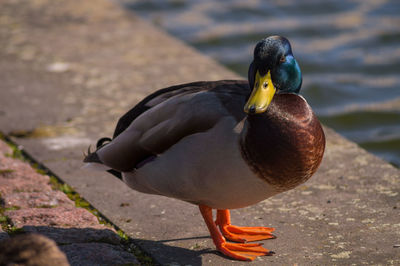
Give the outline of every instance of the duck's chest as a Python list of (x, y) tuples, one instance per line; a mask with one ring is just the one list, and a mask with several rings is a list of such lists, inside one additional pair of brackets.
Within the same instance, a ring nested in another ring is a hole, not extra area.
[(254, 204), (275, 194), (275, 190), (265, 181), (258, 177), (251, 169), (242, 156), (239, 139), (239, 130), (235, 130), (236, 122), (231, 118), (222, 119), (211, 131), (194, 134), (183, 139), (166, 152), (158, 157), (154, 162), (145, 166), (129, 176), (126, 176), (128, 185), (144, 192), (158, 194), (176, 198), (197, 204), (204, 204), (214, 208), (223, 209), (239, 208)]
[(285, 191), (293, 188), (309, 179), (316, 171), (322, 159), (325, 147), (325, 137), (321, 125), (304, 98), (293, 94), (278, 95), (265, 114), (257, 116), (251, 116), (247, 119), (247, 123), (246, 127), (247, 131), (241, 145), (245, 159), (257, 175), (261, 178), (272, 184), (280, 191)]

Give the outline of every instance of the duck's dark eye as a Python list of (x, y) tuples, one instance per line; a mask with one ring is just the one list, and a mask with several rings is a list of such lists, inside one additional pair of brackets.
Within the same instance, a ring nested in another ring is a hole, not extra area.
[(280, 63), (284, 63), (286, 61), (286, 57), (283, 55), (282, 55), (279, 61)]

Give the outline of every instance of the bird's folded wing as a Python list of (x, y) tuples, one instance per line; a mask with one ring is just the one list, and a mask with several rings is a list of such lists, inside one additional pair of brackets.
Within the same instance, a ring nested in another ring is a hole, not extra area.
[(96, 152), (102, 163), (118, 171), (129, 171), (134, 169), (137, 164), (150, 156), (160, 154), (178, 142), (185, 137), (197, 133), (206, 131), (213, 127), (221, 118), (230, 114), (226, 109), (221, 100), (215, 93), (208, 91), (201, 91), (199, 92), (188, 93), (174, 96), (152, 107), (140, 115), (130, 124), (128, 128), (121, 133), (110, 143), (101, 148)]

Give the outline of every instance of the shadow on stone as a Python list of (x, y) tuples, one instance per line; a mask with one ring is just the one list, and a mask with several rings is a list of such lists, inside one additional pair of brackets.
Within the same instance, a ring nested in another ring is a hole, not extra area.
[(43, 235), (55, 241), (57, 244), (62, 245), (77, 243), (88, 243), (97, 242), (118, 245), (121, 241), (120, 237), (113, 231), (105, 227), (103, 228), (62, 228), (58, 227), (38, 226), (24, 226), (22, 228), (24, 232), (31, 233), (35, 233)]
[(192, 237), (186, 238), (182, 238), (172, 239), (160, 240), (156, 242), (165, 243), (177, 241), (188, 240), (193, 240), (208, 239), (211, 237), (207, 235), (207, 236)]
[(192, 249), (184, 248), (173, 246), (168, 245), (167, 242), (172, 242), (186, 240), (205, 239), (210, 237), (208, 236), (201, 236), (203, 237), (184, 238), (174, 239), (170, 239), (155, 241), (138, 239), (134, 239), (135, 244), (141, 247), (146, 253), (150, 254), (156, 262), (169, 265), (179, 264), (180, 265), (202, 265), (202, 255), (211, 253), (212, 254), (223, 255), (215, 250), (207, 248), (203, 249)]
[[(58, 244), (60, 250), (65, 253), (66, 257), (71, 265), (108, 265), (131, 264), (135, 265), (139, 263), (134, 255), (124, 249), (121, 245), (121, 239), (117, 233), (99, 224), (98, 228), (66, 228), (43, 226), (26, 226), (22, 227), (24, 234), (22, 235), (38, 235), (42, 237), (48, 238)], [(31, 252), (35, 252), (33, 248)]]
[[(120, 245), (121, 239), (117, 233), (107, 228), (69, 228), (42, 226), (24, 226), (22, 228), (24, 233), (30, 233), (42, 235), (56, 242), (61, 250), (66, 254), (68, 260), (71, 265), (99, 264), (106, 265), (133, 263), (138, 263), (136, 257), (131, 253), (123, 249)], [(149, 255), (157, 262), (161, 264), (202, 265), (202, 260), (201, 255), (210, 253), (223, 256), (215, 250), (207, 248), (203, 249), (196, 247), (190, 249), (167, 245), (170, 243), (180, 241), (201, 240), (210, 238), (207, 236), (201, 236), (199, 237), (168, 239), (156, 241), (137, 239), (132, 239), (133, 242)]]
[[(102, 229), (92, 228), (66, 228), (42, 226), (24, 226), (23, 229), (25, 233), (34, 233), (43, 235), (55, 241), (66, 255), (71, 265), (85, 265), (98, 263), (103, 265), (107, 265), (133, 263), (138, 263), (133, 254), (126, 251), (120, 246), (121, 238), (113, 231), (106, 228)], [(206, 239), (210, 236), (201, 236), (201, 237), (170, 239), (156, 241), (137, 239), (132, 239), (134, 243), (153, 258), (156, 262), (164, 264), (198, 265), (202, 265), (202, 255), (208, 253), (221, 255), (216, 250), (208, 249), (190, 249), (167, 245), (169, 242)]]

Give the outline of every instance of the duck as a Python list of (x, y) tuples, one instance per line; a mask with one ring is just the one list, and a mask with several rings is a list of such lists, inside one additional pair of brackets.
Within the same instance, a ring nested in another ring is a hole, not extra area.
[(250, 242), (276, 238), (271, 227), (240, 227), (231, 224), (230, 210), (250, 206), (276, 195), (294, 188), (308, 180), (317, 170), (322, 160), (325, 148), (325, 136), (321, 124), (304, 97), (299, 94), (302, 83), (302, 75), (288, 39), (281, 36), (269, 36), (258, 42), (254, 49), (254, 55), (248, 70), (248, 80), (201, 81), (177, 85), (161, 89), (147, 96), (119, 119), (112, 138), (100, 138), (94, 151), (89, 150), (83, 161), (88, 167), (106, 170), (120, 179), (131, 188), (140, 192), (170, 197), (197, 205), (217, 250), (229, 258), (237, 260), (251, 261), (260, 256), (271, 255), (275, 253), (263, 247), (261, 243)]

